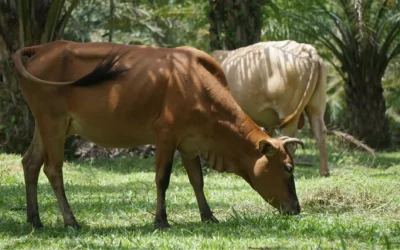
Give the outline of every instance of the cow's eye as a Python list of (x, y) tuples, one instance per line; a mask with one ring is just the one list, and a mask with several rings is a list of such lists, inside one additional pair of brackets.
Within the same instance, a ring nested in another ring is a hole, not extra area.
[(290, 173), (292, 173), (294, 168), (293, 167), (290, 163), (286, 163), (285, 166), (285, 170)]

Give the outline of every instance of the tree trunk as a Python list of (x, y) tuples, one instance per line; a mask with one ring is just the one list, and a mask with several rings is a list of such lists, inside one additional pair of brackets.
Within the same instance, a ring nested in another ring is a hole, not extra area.
[(262, 24), (262, 7), (266, 0), (209, 0), (210, 6), (209, 16), (210, 28), (210, 46), (212, 50), (222, 49), (227, 50), (232, 50), (259, 42), (260, 40)]
[(28, 108), (18, 87), (16, 73), (12, 61), (12, 55), (20, 46), (18, 18), (18, 13), (9, 6), (2, 4), (0, 9), (6, 15), (1, 15), (0, 26), (0, 83), (0, 105), (1, 109), (0, 120), (0, 149), (4, 150), (7, 152), (21, 152), (29, 143), (29, 141), (33, 134), (34, 122)]
[(383, 96), (383, 90), (380, 76), (376, 76), (372, 77), (363, 77), (366, 78), (358, 81), (347, 80), (345, 88), (347, 108), (346, 113), (346, 126), (351, 134), (357, 138), (364, 141), (368, 145), (376, 149), (380, 149), (387, 148), (390, 143), (389, 125), (386, 116), (385, 117), (386, 107), (385, 100)]
[(12, 56), (19, 47), (29, 46), (42, 43), (46, 43), (60, 38), (73, 9), (77, 6), (79, 0), (70, 0), (68, 9), (63, 12), (65, 1), (61, 0), (5, 0), (0, 2), (0, 150), (4, 150), (8, 152), (22, 152), (29, 144), (33, 134), (34, 124), (34, 120), (25, 102), (17, 83), (17, 77), (12, 60)]
[(13, 64), (11, 62), (11, 55), (0, 57), (0, 62), (2, 65), (0, 72), (2, 79), (0, 79), (0, 105), (1, 109), (0, 116), (0, 138), (1, 148), (6, 151), (16, 152), (20, 152), (27, 147), (33, 134), (34, 124), (33, 118), (25, 102), (21, 92), (18, 87), (16, 73), (13, 68)]

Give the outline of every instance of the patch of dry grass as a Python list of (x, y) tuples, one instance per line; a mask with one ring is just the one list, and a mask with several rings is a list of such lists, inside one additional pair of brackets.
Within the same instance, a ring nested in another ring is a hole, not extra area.
[(349, 212), (358, 211), (373, 210), (377, 212), (384, 209), (389, 205), (392, 200), (388, 197), (384, 196), (379, 197), (369, 190), (365, 189), (359, 190), (358, 192), (353, 190), (348, 190), (345, 188), (337, 186), (329, 187), (325, 189), (317, 189), (310, 192), (302, 196), (302, 206), (306, 211), (322, 212), (326, 211), (333, 212)]

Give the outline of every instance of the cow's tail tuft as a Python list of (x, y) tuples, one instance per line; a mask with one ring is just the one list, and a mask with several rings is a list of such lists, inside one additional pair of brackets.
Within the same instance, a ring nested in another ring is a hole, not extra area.
[(101, 60), (97, 65), (93, 71), (84, 76), (73, 83), (74, 86), (91, 86), (103, 82), (116, 79), (120, 75), (128, 70), (128, 69), (120, 66), (116, 66), (117, 62), (121, 60), (127, 53), (119, 53), (121, 52), (111, 53), (111, 52)]

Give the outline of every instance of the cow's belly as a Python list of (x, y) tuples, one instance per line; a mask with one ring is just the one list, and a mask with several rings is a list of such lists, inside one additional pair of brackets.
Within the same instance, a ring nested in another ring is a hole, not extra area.
[(272, 128), (276, 128), (279, 123), (280, 119), (284, 118), (293, 113), (297, 107), (297, 106), (300, 101), (295, 98), (294, 88), (289, 88), (288, 85), (281, 83), (280, 79), (276, 79), (275, 75), (268, 79), (268, 84), (250, 83), (237, 82), (232, 79), (229, 85), (232, 94), (245, 113), (260, 126), (261, 126), (267, 129)]
[(238, 86), (232, 86), (232, 88), (230, 84), (232, 94), (239, 105), (247, 115), (259, 125), (265, 128), (275, 128), (279, 121), (280, 114), (278, 113), (278, 109), (273, 105), (273, 101), (265, 92), (262, 88), (250, 88), (244, 85)]
[(71, 118), (68, 131), (68, 135), (78, 135), (100, 146), (104, 147), (127, 148), (148, 144), (153, 144), (155, 140), (155, 136), (151, 128), (151, 124), (145, 124), (138, 122), (137, 123), (133, 122), (127, 123), (114, 120), (112, 118), (107, 121), (82, 121), (75, 118)]
[(271, 107), (269, 107), (262, 109), (258, 109), (255, 107), (244, 110), (253, 121), (258, 125), (267, 129), (272, 128), (276, 128), (279, 123), (280, 119), (279, 120), (279, 115), (276, 110)]

